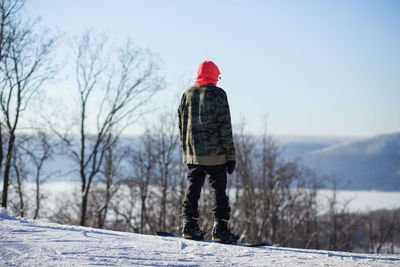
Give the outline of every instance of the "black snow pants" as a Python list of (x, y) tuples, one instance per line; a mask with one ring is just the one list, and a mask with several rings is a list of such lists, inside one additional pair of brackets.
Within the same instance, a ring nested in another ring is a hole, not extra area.
[(192, 218), (199, 218), (198, 203), (202, 187), (205, 181), (206, 175), (209, 175), (209, 182), (212, 192), (212, 211), (215, 218), (230, 220), (230, 212), (229, 199), (226, 193), (227, 181), (226, 164), (221, 165), (211, 166), (188, 164), (188, 184), (183, 205), (183, 215)]

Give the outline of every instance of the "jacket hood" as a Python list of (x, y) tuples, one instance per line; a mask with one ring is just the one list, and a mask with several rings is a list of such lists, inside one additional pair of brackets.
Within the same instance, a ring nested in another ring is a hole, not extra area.
[(195, 83), (201, 85), (212, 84), (216, 86), (220, 72), (216, 64), (211, 61), (203, 61), (199, 66), (197, 74), (197, 79)]

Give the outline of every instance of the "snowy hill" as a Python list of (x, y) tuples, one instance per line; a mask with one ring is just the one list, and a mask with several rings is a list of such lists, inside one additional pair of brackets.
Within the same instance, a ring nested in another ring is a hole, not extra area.
[(359, 138), (351, 137), (334, 137), (312, 136), (272, 136), (273, 140), (275, 140), (280, 148), (281, 157), (288, 160), (293, 160), (297, 158), (301, 157), (309, 153), (322, 149), (349, 142), (359, 140)]
[(0, 266), (86, 266), (90, 265), (109, 266), (129, 266), (133, 265), (164, 266), (253, 266), (400, 266), (400, 255), (376, 255), (296, 249), (272, 247), (251, 248), (179, 239), (110, 231), (74, 226), (60, 225), (17, 218), (10, 215), (4, 208), (0, 212)]
[(377, 190), (400, 191), (400, 133), (395, 133), (354, 141), (347, 142), (325, 147), (303, 155), (300, 157), (303, 163), (317, 170), (320, 174), (329, 175), (335, 175), (339, 183), (340, 188), (344, 189), (365, 190)]

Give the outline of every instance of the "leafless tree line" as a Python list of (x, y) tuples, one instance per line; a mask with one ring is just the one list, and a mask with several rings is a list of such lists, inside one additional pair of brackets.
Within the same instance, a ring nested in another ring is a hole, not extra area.
[[(47, 129), (29, 129), (39, 133), (36, 137), (45, 141), (41, 143), (44, 153), (36, 156), (31, 148), (20, 149), (27, 141), (23, 134), (16, 135), (19, 131), (27, 127), (21, 124), (21, 117), (26, 113), (32, 102), (32, 98), (41, 91), (43, 83), (53, 78), (57, 69), (52, 61), (57, 38), (46, 30), (39, 33), (38, 22), (29, 23), (23, 19), (22, 12), (25, 0), (0, 0), (1, 19), (0, 24), (0, 134), (0, 172), (3, 176), (2, 207), (7, 207), (9, 186), (15, 182), (19, 193), (19, 209), (22, 216), (26, 204), (23, 199), (21, 184), (27, 170), (26, 155), (31, 158), (36, 169), (36, 208), (35, 217), (38, 217), (40, 204), (40, 184), (43, 180), (40, 175), (44, 162), (51, 156), (50, 149), (46, 140), (49, 132), (57, 137), (58, 143), (75, 162), (81, 183), (80, 225), (86, 225), (88, 200), (93, 182), (103, 175), (108, 185), (106, 199), (111, 198), (112, 189), (111, 184), (116, 175), (115, 170), (116, 161), (113, 148), (121, 134), (146, 112), (143, 108), (156, 92), (163, 88), (164, 80), (158, 75), (159, 63), (150, 51), (136, 47), (129, 39), (121, 48), (110, 44), (105, 36), (100, 36), (91, 31), (85, 32), (81, 37), (77, 37), (71, 46), (71, 52), (68, 57), (75, 70), (76, 92), (77, 98), (76, 105), (70, 110), (76, 110), (75, 114), (64, 114), (62, 124), (68, 126), (64, 130), (58, 122), (47, 115)], [(103, 220), (108, 209), (107, 202), (98, 211), (99, 220)], [(67, 124), (69, 115), (71, 116), (72, 124)]]
[[(0, 172), (3, 178), (2, 205), (20, 216), (57, 222), (139, 233), (152, 234), (157, 231), (167, 231), (178, 234), (181, 226), (181, 208), (186, 186), (186, 169), (182, 163), (177, 132), (176, 114), (168, 112), (157, 121), (149, 124), (146, 131), (138, 138), (124, 138), (122, 134), (149, 110), (144, 109), (145, 105), (165, 83), (158, 73), (159, 63), (149, 51), (135, 47), (129, 39), (122, 48), (111, 45), (107, 38), (89, 31), (76, 38), (72, 45), (70, 59), (75, 70), (76, 96), (75, 112), (69, 120), (64, 113), (62, 126), (49, 117), (46, 122), (46, 128), (30, 129), (32, 133), (21, 133), (21, 119), (34, 101), (33, 96), (39, 93), (44, 82), (53, 78), (56, 69), (52, 61), (57, 38), (47, 33), (37, 33), (37, 22), (29, 23), (23, 21), (20, 14), (24, 1), (0, 0), (1, 23), (0, 31)], [(342, 205), (337, 201), (335, 186), (326, 212), (322, 212), (317, 196), (326, 181), (294, 161), (286, 161), (280, 158), (280, 149), (266, 131), (259, 135), (247, 134), (243, 123), (234, 131), (237, 154), (237, 170), (229, 179), (228, 191), (232, 209), (231, 225), (234, 231), (240, 234), (242, 242), (268, 241), (279, 246), (366, 252), (398, 252), (400, 231), (400, 210), (386, 210), (357, 214), (348, 212), (346, 205)], [(70, 175), (76, 175), (80, 187), (54, 199), (41, 187), (49, 178), (59, 176), (63, 170), (51, 169), (51, 163), (62, 156), (73, 164)], [(200, 205), (202, 227), (210, 232), (212, 225), (210, 206), (211, 197), (207, 186), (204, 187)]]
[[(10, 174), (12, 167), (17, 159), (16, 152), (16, 134), (20, 124), (21, 117), (27, 109), (31, 99), (45, 81), (51, 78), (54, 73), (53, 68), (50, 67), (51, 53), (55, 45), (55, 39), (43, 33), (39, 33), (34, 30), (36, 26), (36, 22), (29, 22), (23, 21), (20, 14), (25, 1), (19, 1), (1, 0), (0, 5), (1, 20), (0, 24), (0, 100), (1, 114), (0, 123), (0, 170), (3, 176), (3, 183), (2, 206), (7, 206), (8, 187), (10, 180)], [(21, 176), (16, 168), (17, 177)]]
[[(400, 210), (382, 210), (359, 213), (349, 213), (348, 204), (340, 202), (337, 196), (336, 184), (328, 179), (324, 182), (310, 170), (295, 162), (289, 162), (280, 158), (280, 149), (271, 137), (265, 133), (257, 136), (246, 134), (243, 127), (239, 127), (235, 132), (238, 165), (235, 174), (229, 177), (229, 193), (232, 212), (231, 226), (235, 232), (240, 234), (242, 242), (253, 242), (268, 241), (272, 244), (289, 247), (377, 253), (399, 253), (400, 238)], [(153, 124), (138, 138), (120, 138), (108, 148), (98, 174), (93, 182), (87, 205), (86, 225), (92, 227), (147, 234), (153, 234), (157, 231), (168, 231), (179, 235), (181, 224), (181, 207), (186, 186), (186, 171), (181, 159), (174, 112)], [(52, 203), (42, 204), (40, 218), (63, 224), (80, 224), (82, 205), (80, 188), (72, 192), (68, 192)], [(200, 204), (201, 226), (210, 233), (212, 226), (212, 217), (210, 209), (211, 194), (207, 185), (203, 190)], [(13, 198), (11, 209), (20, 215), (33, 216), (34, 206), (25, 206), (22, 210), (20, 197)], [(325, 203), (321, 203), (320, 191), (325, 185), (333, 188)], [(26, 191), (21, 194), (26, 203), (35, 203), (33, 195), (23, 195)], [(13, 187), (14, 196), (18, 196), (18, 187)], [(43, 158), (44, 153), (37, 153), (36, 158)]]

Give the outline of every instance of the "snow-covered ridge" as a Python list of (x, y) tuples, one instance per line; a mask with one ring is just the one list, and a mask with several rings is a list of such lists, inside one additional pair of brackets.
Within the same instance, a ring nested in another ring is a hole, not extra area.
[(353, 141), (348, 141), (330, 146), (316, 151), (311, 152), (310, 154), (332, 153), (343, 154), (354, 154), (358, 155), (360, 154), (371, 155), (379, 153), (389, 153), (391, 152), (396, 154), (400, 153), (398, 149), (400, 146), (400, 133), (396, 133), (392, 134), (387, 134), (374, 137), (370, 138), (364, 138), (359, 140)]
[(259, 266), (400, 266), (400, 255), (376, 255), (312, 250), (271, 247), (251, 248), (193, 241), (176, 238), (169, 238), (112, 231), (75, 226), (60, 225), (18, 218), (11, 215), (4, 207), (0, 212), (0, 266), (86, 266), (90, 265), (109, 266), (128, 266), (135, 265), (166, 266)]
[(339, 183), (339, 188), (350, 190), (369, 190), (392, 191), (400, 191), (400, 133), (393, 133), (355, 141), (338, 144), (321, 148), (301, 156), (301, 162), (315, 170), (320, 174), (327, 175), (334, 175)]

